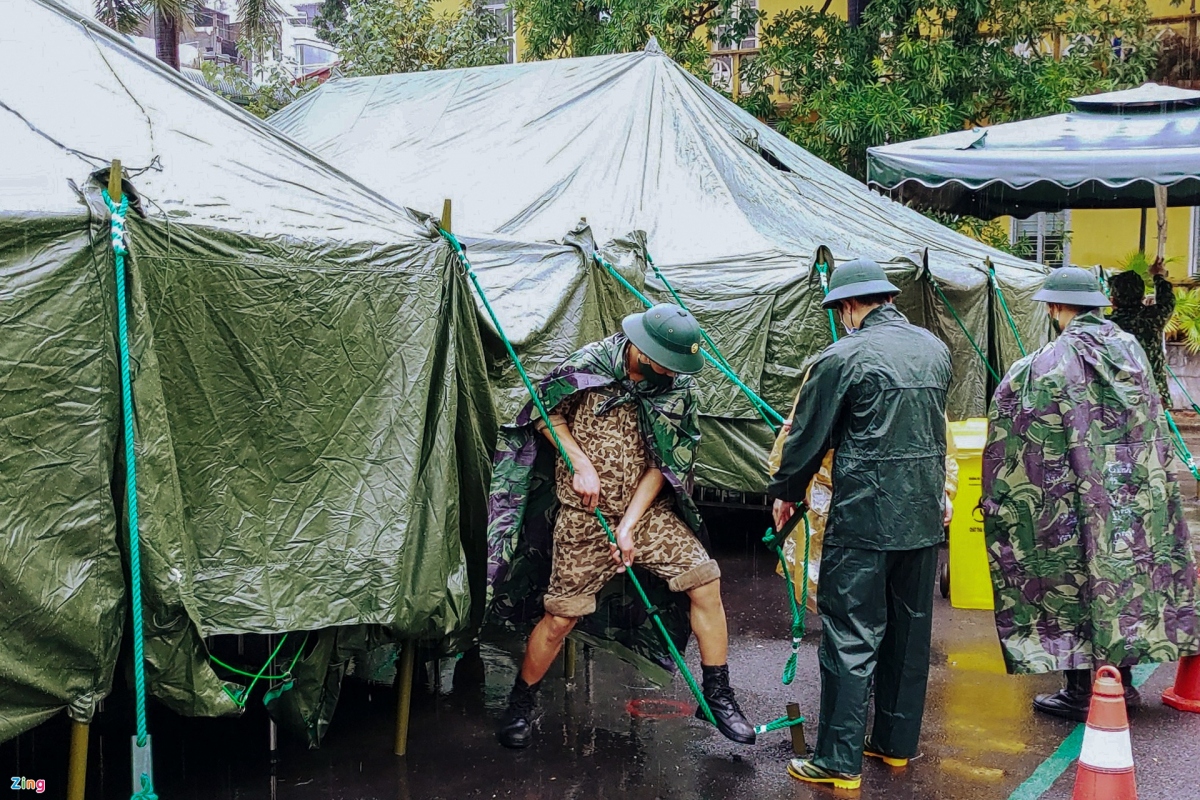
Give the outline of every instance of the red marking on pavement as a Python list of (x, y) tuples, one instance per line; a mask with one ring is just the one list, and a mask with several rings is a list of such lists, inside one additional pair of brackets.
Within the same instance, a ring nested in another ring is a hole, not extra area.
[(687, 717), (691, 716), (693, 712), (691, 705), (685, 702), (676, 700), (647, 698), (639, 698), (628, 701), (626, 708), (631, 717), (647, 719), (661, 719)]

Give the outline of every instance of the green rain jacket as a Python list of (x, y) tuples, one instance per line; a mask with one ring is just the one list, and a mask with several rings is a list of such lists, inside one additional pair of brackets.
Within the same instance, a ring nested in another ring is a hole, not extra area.
[(825, 537), (825, 545), (872, 550), (910, 550), (938, 544), (943, 540), (943, 501), (946, 476), (946, 397), (951, 377), (950, 350), (932, 334), (912, 324), (890, 303), (869, 312), (859, 331), (830, 345), (818, 357), (799, 396), (790, 433), (782, 451), (781, 466), (767, 489), (770, 496), (801, 502), (827, 451), (834, 449), (833, 495)]

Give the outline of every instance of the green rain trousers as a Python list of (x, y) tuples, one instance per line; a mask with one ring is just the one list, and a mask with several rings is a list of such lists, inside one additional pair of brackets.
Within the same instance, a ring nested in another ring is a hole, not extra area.
[(925, 701), (931, 645), (933, 595), (939, 546), (901, 551), (881, 551), (826, 545), (820, 567), (818, 605), (823, 627), (819, 656), (822, 684), (820, 717), (814, 763), (825, 769), (848, 774), (860, 774), (871, 684), (874, 677), (876, 711), (871, 742), (882, 754), (900, 758), (916, 757)]

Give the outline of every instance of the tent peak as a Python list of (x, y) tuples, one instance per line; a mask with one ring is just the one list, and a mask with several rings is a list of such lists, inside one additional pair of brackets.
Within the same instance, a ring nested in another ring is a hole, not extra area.
[(1128, 111), (1167, 111), (1185, 107), (1200, 106), (1200, 91), (1188, 90), (1149, 82), (1135, 88), (1072, 98), (1069, 101), (1076, 110), (1103, 113), (1122, 113)]
[(655, 36), (651, 36), (643, 52), (650, 54), (661, 55), (665, 52), (661, 48)]

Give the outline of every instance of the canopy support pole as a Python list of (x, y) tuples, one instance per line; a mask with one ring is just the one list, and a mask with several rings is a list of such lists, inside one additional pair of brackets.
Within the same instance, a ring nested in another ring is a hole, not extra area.
[(1147, 215), (1147, 209), (1143, 207), (1140, 211), (1140, 221), (1139, 238), (1138, 251), (1144, 254), (1146, 250)]
[(1168, 187), (1155, 184), (1154, 189), (1157, 229), (1157, 248), (1155, 261), (1160, 264), (1165, 260), (1165, 250), (1167, 235), (1167, 211)]
[(67, 790), (67, 800), (84, 800), (85, 796), (87, 764), (90, 725), (86, 723), (72, 720), (71, 725), (70, 750), (69, 756)]
[(411, 703), (412, 687), (415, 668), (415, 658), (416, 644), (412, 641), (406, 641), (401, 646), (400, 664), (397, 676), (397, 708), (395, 732), (394, 754), (398, 756), (406, 756), (407, 749)]

